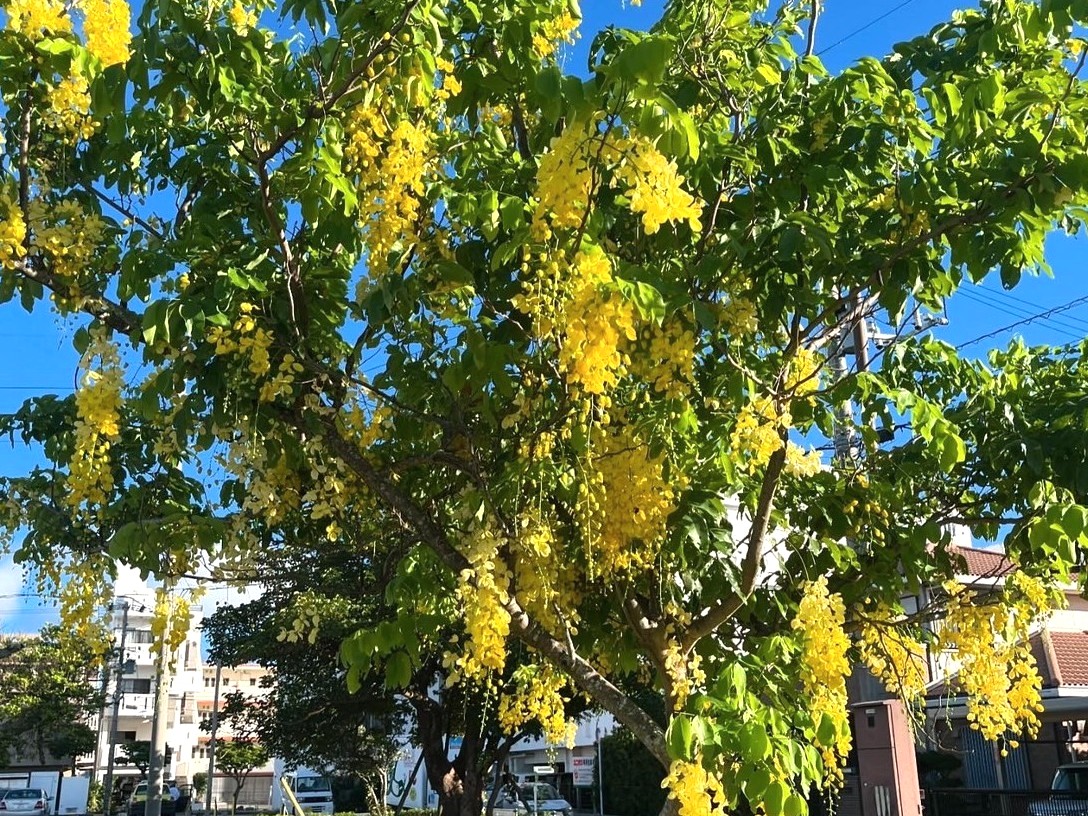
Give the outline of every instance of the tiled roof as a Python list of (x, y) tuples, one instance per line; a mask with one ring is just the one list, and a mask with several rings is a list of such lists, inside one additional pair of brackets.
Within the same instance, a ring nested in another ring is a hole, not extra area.
[(976, 549), (959, 546), (949, 547), (950, 554), (961, 557), (966, 563), (966, 574), (978, 577), (1001, 577), (1015, 570), (1015, 565), (1000, 551)]
[[(1045, 670), (1043, 661), (1039, 661), (1040, 671), (1043, 676), (1044, 688), (1048, 685), (1048, 679), (1054, 683), (1052, 687), (1065, 686), (1088, 686), (1088, 632), (1044, 632), (1036, 636), (1046, 653)], [(1033, 641), (1033, 653), (1036, 645)]]
[[(1088, 686), (1088, 631), (1068, 632), (1052, 632), (1043, 630), (1032, 635), (1030, 640), (1032, 653), (1036, 661), (1044, 689), (1053, 689), (1072, 686)], [(931, 698), (942, 698), (950, 692), (959, 693), (958, 675), (953, 675), (946, 684), (942, 681), (929, 688), (926, 697)]]

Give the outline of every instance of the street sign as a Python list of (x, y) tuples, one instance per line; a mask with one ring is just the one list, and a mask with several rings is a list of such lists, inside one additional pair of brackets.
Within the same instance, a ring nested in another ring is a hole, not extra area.
[(555, 768), (550, 765), (533, 765), (533, 771), (535, 775), (551, 775), (555, 773)]

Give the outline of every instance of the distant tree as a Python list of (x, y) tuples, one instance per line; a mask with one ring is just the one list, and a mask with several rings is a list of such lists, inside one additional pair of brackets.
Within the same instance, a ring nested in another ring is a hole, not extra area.
[(93, 750), (96, 735), (86, 722), (102, 706), (102, 696), (87, 677), (87, 667), (91, 660), (91, 654), (63, 638), (56, 627), (48, 627), (34, 638), (0, 638), (0, 768), (22, 757), (32, 757), (43, 764), (51, 757), (74, 764), (75, 757)]
[(231, 815), (236, 813), (240, 792), (252, 771), (266, 764), (270, 759), (268, 751), (261, 743), (251, 739), (232, 739), (217, 742), (215, 760), (217, 769), (231, 778), (234, 783), (231, 804)]
[(130, 764), (135, 766), (138, 770), (142, 779), (146, 777), (150, 762), (150, 743), (146, 741), (127, 741), (120, 746), (121, 756), (117, 759), (122, 764)]

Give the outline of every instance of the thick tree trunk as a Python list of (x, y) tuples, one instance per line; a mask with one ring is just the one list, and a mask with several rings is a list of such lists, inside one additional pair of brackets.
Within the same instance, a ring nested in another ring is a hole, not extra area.
[(421, 701), (415, 705), (417, 718), (417, 729), (427, 777), (431, 788), (439, 794), (439, 816), (479, 816), (483, 805), (482, 796), (483, 788), (478, 759), (480, 752), (480, 741), (478, 723), (467, 722), (460, 750), (454, 760), (449, 760), (446, 739), (446, 723), (442, 707), (433, 700)]
[(659, 812), (658, 816), (679, 816), (679, 804), (675, 799), (667, 798), (666, 799)]

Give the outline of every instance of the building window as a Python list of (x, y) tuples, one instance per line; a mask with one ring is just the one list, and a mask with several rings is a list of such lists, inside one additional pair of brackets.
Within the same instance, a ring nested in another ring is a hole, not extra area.
[(118, 743), (132, 742), (136, 742), (136, 731), (117, 731), (115, 739)]
[(151, 694), (151, 678), (146, 678), (142, 679), (138, 678), (126, 678), (121, 681), (121, 693)]
[(153, 641), (153, 633), (149, 630), (131, 628), (127, 630), (127, 641), (131, 644), (151, 644)]
[(252, 687), (257, 685), (257, 679), (255, 678), (250, 678), (249, 683), (250, 686)]

